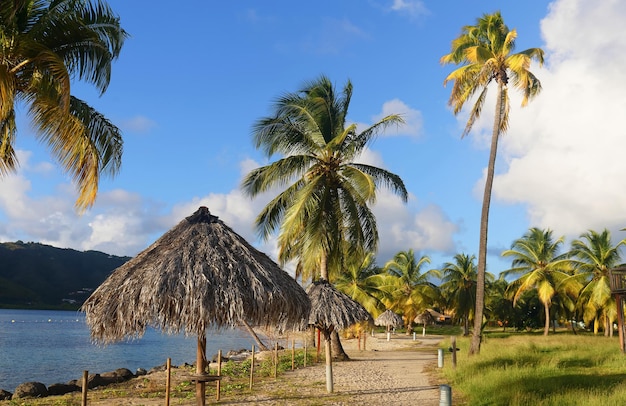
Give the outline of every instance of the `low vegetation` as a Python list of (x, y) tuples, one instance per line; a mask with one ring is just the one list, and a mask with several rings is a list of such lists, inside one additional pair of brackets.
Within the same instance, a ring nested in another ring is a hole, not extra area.
[(626, 404), (626, 355), (621, 353), (618, 338), (558, 332), (549, 337), (530, 333), (511, 333), (493, 332), (485, 334), (480, 356), (468, 356), (469, 338), (457, 337), (458, 352), (456, 369), (452, 366), (450, 360), (446, 357), (441, 373), (451, 386), (455, 405), (521, 405), (538, 405), (542, 406), (571, 405), (597, 406)]

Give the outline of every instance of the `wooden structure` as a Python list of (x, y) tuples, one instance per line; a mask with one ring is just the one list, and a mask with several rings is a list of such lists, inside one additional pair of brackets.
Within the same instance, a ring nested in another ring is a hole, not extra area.
[(617, 307), (618, 326), (619, 334), (620, 348), (623, 353), (626, 351), (624, 324), (624, 298), (626, 295), (626, 266), (609, 269), (609, 276), (611, 292), (615, 299)]

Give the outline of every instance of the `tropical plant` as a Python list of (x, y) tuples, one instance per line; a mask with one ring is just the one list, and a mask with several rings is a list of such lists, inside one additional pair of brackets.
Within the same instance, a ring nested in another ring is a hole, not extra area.
[(441, 274), (438, 270), (433, 269), (423, 273), (421, 271), (423, 266), (430, 263), (430, 257), (422, 256), (417, 260), (413, 249), (407, 251), (400, 251), (384, 265), (384, 269), (390, 277), (385, 289), (390, 293), (391, 298), (385, 300), (388, 309), (402, 314), (406, 330), (406, 334), (410, 334), (413, 321), (417, 316), (430, 307), (439, 299), (440, 293), (438, 287), (430, 281), (434, 278), (440, 278)]
[(0, 2), (0, 44), (2, 51), (0, 66), (0, 176), (13, 172), (19, 166), (14, 147), (17, 132), (16, 119), (16, 104), (22, 103), (27, 106), (30, 119), (40, 141), (48, 147), (52, 155), (75, 182), (79, 193), (76, 203), (77, 209), (83, 210), (93, 205), (97, 194), (100, 176), (104, 174), (114, 176), (120, 168), (123, 142), (119, 129), (100, 113), (71, 93), (71, 81), (77, 79), (92, 84), (103, 94), (110, 83), (112, 62), (118, 57), (127, 34), (120, 26), (119, 18), (103, 0), (8, 0)]
[(378, 233), (375, 218), (368, 205), (375, 202), (377, 187), (386, 186), (406, 201), (408, 193), (400, 177), (383, 169), (355, 161), (378, 133), (389, 126), (404, 123), (400, 115), (389, 115), (362, 131), (357, 131), (357, 125), (346, 122), (353, 87), (349, 80), (341, 93), (337, 94), (334, 86), (327, 77), (321, 76), (316, 80), (305, 84), (299, 92), (286, 94), (276, 101), (273, 116), (259, 119), (254, 126), (254, 146), (262, 149), (269, 158), (278, 153), (283, 156), (277, 161), (251, 171), (244, 179), (242, 185), (243, 191), (252, 197), (276, 187), (287, 187), (266, 205), (256, 219), (256, 225), (260, 235), (266, 240), (274, 231), (280, 230), (278, 238), (279, 250), (278, 259), (283, 264), (296, 259), (299, 275), (305, 279), (328, 279), (329, 260), (333, 268), (338, 268), (344, 256), (344, 244), (348, 243), (348, 255), (362, 251), (375, 252), (378, 244)]
[(348, 258), (346, 266), (342, 271), (335, 274), (331, 274), (331, 280), (336, 289), (344, 293), (365, 307), (366, 310), (375, 317), (386, 309), (382, 300), (387, 294), (384, 289), (385, 283), (385, 275), (382, 269), (376, 266), (374, 254), (370, 253), (361, 260), (357, 257)]
[(515, 321), (516, 315), (512, 300), (507, 297), (508, 282), (501, 276), (497, 279), (490, 281), (489, 274), (488, 272), (485, 306), (485, 315), (488, 320), (495, 323), (505, 331), (506, 327), (515, 325)]
[(469, 335), (469, 322), (472, 317), (475, 306), (476, 283), (477, 271), (474, 255), (468, 255), (464, 253), (454, 255), (454, 262), (448, 262), (444, 264), (441, 270), (443, 276), (440, 288), (443, 296), (445, 296), (449, 305), (454, 309), (455, 319), (463, 322), (463, 328), (464, 336)]
[(510, 249), (503, 252), (501, 256), (513, 258), (512, 268), (501, 273), (504, 278), (510, 275), (522, 275), (509, 284), (508, 291), (512, 293), (514, 306), (524, 292), (528, 290), (536, 290), (539, 298), (544, 307), (545, 324), (544, 329), (544, 335), (548, 335), (550, 326), (550, 306), (555, 295), (576, 295), (580, 289), (580, 285), (576, 280), (571, 278), (571, 264), (566, 254), (558, 254), (564, 240), (563, 236), (555, 240), (551, 230), (542, 230), (538, 228), (531, 228), (523, 237), (515, 240)]
[(500, 12), (492, 14), (486, 14), (477, 20), (476, 25), (463, 27), (461, 35), (451, 42), (451, 52), (441, 58), (441, 63), (462, 65), (447, 76), (443, 85), (450, 81), (454, 82), (449, 101), (456, 116), (466, 104), (472, 100), (477, 91), (481, 90), (472, 108), (462, 136), (467, 135), (481, 114), (489, 85), (494, 82), (497, 88), (495, 113), (481, 215), (479, 246), (476, 301), (473, 334), (469, 354), (480, 353), (481, 330), (484, 308), (488, 221), (499, 136), (508, 129), (510, 109), (508, 91), (509, 80), (513, 80), (513, 86), (523, 92), (522, 107), (541, 90), (540, 82), (529, 69), (531, 61), (535, 59), (543, 65), (543, 51), (537, 47), (513, 54), (514, 46), (517, 33), (515, 29), (511, 30), (505, 25)]
[[(282, 96), (275, 102), (273, 115), (258, 120), (254, 126), (254, 143), (270, 158), (275, 154), (281, 154), (281, 158), (265, 166), (252, 170), (242, 181), (242, 191), (252, 197), (275, 188), (285, 188), (264, 207), (256, 219), (257, 231), (265, 239), (278, 230), (278, 259), (281, 264), (296, 260), (296, 274), (303, 279), (329, 279), (329, 269), (340, 269), (346, 256), (360, 255), (364, 252), (375, 252), (378, 244), (378, 233), (375, 218), (368, 205), (375, 203), (377, 187), (383, 186), (398, 194), (405, 203), (409, 193), (400, 177), (388, 171), (374, 166), (356, 162), (365, 147), (369, 145), (377, 134), (389, 126), (403, 124), (403, 119), (398, 115), (389, 115), (360, 132), (356, 124), (346, 123), (353, 87), (349, 80), (339, 95), (330, 80), (324, 75), (316, 80), (306, 83), (300, 91)], [(340, 345), (338, 335), (334, 334), (333, 347), (334, 353), (347, 358)]]
[(610, 230), (605, 229), (600, 233), (592, 230), (588, 231), (572, 242), (570, 251), (574, 265), (577, 270), (576, 278), (584, 283), (578, 299), (578, 304), (581, 309), (584, 321), (588, 324), (593, 321), (594, 333), (598, 332), (599, 323), (603, 324), (605, 336), (612, 334), (612, 325), (616, 317), (616, 306), (615, 299), (611, 296), (610, 277), (609, 270), (620, 265), (620, 247), (626, 244), (626, 238), (613, 245)]

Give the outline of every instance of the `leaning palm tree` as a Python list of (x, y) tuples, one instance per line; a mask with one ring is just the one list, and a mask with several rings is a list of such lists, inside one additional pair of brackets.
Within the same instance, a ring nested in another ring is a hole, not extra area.
[(440, 271), (443, 273), (442, 283), (440, 287), (442, 294), (448, 298), (449, 305), (454, 308), (455, 318), (463, 322), (463, 326), (464, 336), (469, 335), (469, 321), (473, 315), (475, 304), (476, 284), (477, 270), (475, 262), (475, 256), (462, 253), (454, 255), (454, 262), (449, 262), (445, 263)]
[(550, 326), (550, 308), (553, 298), (558, 294), (564, 295), (577, 293), (581, 286), (571, 277), (571, 264), (566, 254), (558, 254), (565, 238), (554, 239), (552, 230), (542, 230), (538, 228), (531, 228), (523, 237), (515, 240), (510, 249), (503, 252), (502, 256), (513, 258), (512, 268), (503, 272), (502, 276), (506, 278), (511, 275), (522, 275), (509, 284), (508, 291), (512, 292), (514, 306), (525, 291), (536, 290), (539, 298), (544, 307), (545, 322), (544, 335), (548, 335)]
[(411, 326), (415, 318), (439, 299), (439, 290), (431, 281), (431, 279), (440, 277), (439, 271), (435, 269), (422, 273), (422, 267), (430, 262), (429, 256), (423, 256), (417, 259), (413, 250), (409, 249), (408, 251), (400, 251), (394, 257), (385, 264), (384, 268), (388, 275), (390, 282), (386, 283), (386, 288), (390, 289), (391, 299), (386, 302), (388, 309), (402, 313), (404, 319), (406, 330), (406, 334), (410, 334), (411, 330)]
[(613, 311), (616, 306), (615, 301), (611, 294), (609, 270), (620, 265), (620, 247), (626, 244), (626, 239), (623, 239), (616, 244), (612, 243), (610, 231), (604, 229), (601, 233), (591, 230), (581, 235), (579, 239), (572, 241), (570, 252), (573, 258), (574, 265), (577, 270), (577, 278), (585, 283), (579, 297), (579, 306), (582, 310), (584, 320), (587, 324), (594, 320), (594, 332), (597, 333), (600, 319), (604, 321), (604, 334), (609, 335), (612, 331), (612, 323), (617, 314)]
[[(389, 115), (360, 132), (356, 124), (347, 124), (347, 116), (353, 88), (349, 81), (339, 94), (328, 77), (322, 76), (316, 80), (306, 83), (300, 91), (283, 95), (274, 103), (274, 115), (258, 120), (254, 126), (254, 141), (257, 148), (261, 148), (270, 159), (275, 154), (281, 155), (278, 160), (250, 172), (242, 182), (242, 190), (251, 197), (276, 188), (285, 188), (266, 205), (256, 219), (256, 228), (265, 240), (278, 230), (278, 259), (281, 264), (296, 260), (298, 274), (304, 279), (329, 279), (329, 269), (339, 269), (344, 257), (363, 252), (375, 252), (378, 244), (378, 233), (375, 218), (369, 206), (375, 202), (377, 189), (382, 186), (387, 187), (406, 201), (408, 194), (404, 184), (399, 176), (378, 167), (356, 162), (363, 150), (370, 144), (377, 134), (389, 126), (403, 124), (400, 115)], [(345, 357), (345, 352), (335, 347), (332, 352)], [(339, 342), (335, 333), (333, 345)]]
[(77, 209), (83, 210), (94, 204), (101, 174), (115, 175), (120, 168), (123, 142), (118, 128), (84, 101), (71, 95), (71, 81), (77, 79), (92, 84), (103, 94), (109, 86), (112, 62), (118, 57), (127, 34), (120, 26), (119, 19), (103, 0), (5, 0), (0, 4), (0, 32), (2, 52), (0, 63), (0, 176), (15, 171), (18, 165), (14, 144), (17, 131), (16, 120), (16, 105), (23, 104), (27, 106), (29, 117), (40, 141), (47, 146), (54, 157), (75, 182), (79, 193), (76, 203)]
[(481, 330), (484, 307), (488, 220), (499, 136), (508, 130), (510, 109), (508, 91), (509, 79), (513, 82), (513, 86), (523, 92), (522, 107), (542, 90), (540, 83), (533, 73), (529, 71), (530, 63), (534, 59), (543, 64), (543, 51), (539, 48), (531, 48), (518, 53), (513, 53), (517, 33), (515, 29), (511, 30), (505, 25), (500, 12), (492, 14), (486, 14), (479, 18), (476, 25), (463, 27), (461, 35), (452, 41), (451, 52), (441, 58), (441, 63), (462, 65), (447, 76), (443, 85), (450, 81), (454, 82), (449, 101), (456, 116), (467, 103), (474, 100), (473, 96), (480, 90), (479, 95), (472, 108), (466, 125), (462, 137), (468, 134), (481, 114), (489, 85), (494, 82), (497, 88), (495, 113), (481, 215), (478, 264), (476, 303), (473, 334), (469, 354), (480, 352)]

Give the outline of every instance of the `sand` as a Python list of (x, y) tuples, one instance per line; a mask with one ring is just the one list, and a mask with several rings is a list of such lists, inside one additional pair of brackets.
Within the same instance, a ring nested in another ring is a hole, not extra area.
[[(374, 337), (368, 337), (364, 348), (358, 349), (359, 344), (356, 339), (342, 340), (344, 348), (351, 360), (333, 363), (334, 393), (328, 393), (326, 389), (326, 369), (324, 363), (316, 364), (284, 373), (276, 380), (267, 378), (255, 385), (251, 392), (241, 393), (234, 391), (222, 396), (218, 404), (231, 405), (239, 404), (254, 405), (378, 405), (386, 404), (401, 405), (439, 405), (440, 395), (439, 383), (434, 380), (435, 374), (427, 372), (437, 368), (437, 348), (443, 338), (439, 336), (417, 336), (416, 340), (403, 334), (393, 335), (388, 342), (384, 334), (379, 334)], [(164, 404), (164, 399), (135, 398), (131, 396), (124, 399), (92, 401), (88, 404), (99, 406), (109, 405), (148, 406)], [(214, 384), (207, 384), (207, 404), (216, 404)], [(176, 399), (171, 400), (170, 405), (195, 405), (195, 399)], [(153, 378), (163, 379), (155, 375)]]

